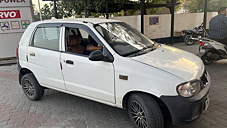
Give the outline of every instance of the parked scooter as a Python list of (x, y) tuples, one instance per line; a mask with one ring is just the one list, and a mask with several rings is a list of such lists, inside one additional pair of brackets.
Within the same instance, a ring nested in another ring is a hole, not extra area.
[(198, 27), (196, 27), (192, 30), (182, 30), (182, 32), (184, 35), (184, 41), (187, 45), (191, 45), (195, 43), (197, 41), (198, 41), (203, 37), (207, 37), (209, 36), (205, 29), (203, 25), (203, 23)]
[(199, 56), (200, 56), (205, 65), (209, 65), (210, 64), (214, 61), (220, 60), (223, 59), (227, 59), (227, 49), (226, 45), (223, 44), (214, 40), (208, 39), (209, 38), (204, 38), (200, 40), (199, 52)]

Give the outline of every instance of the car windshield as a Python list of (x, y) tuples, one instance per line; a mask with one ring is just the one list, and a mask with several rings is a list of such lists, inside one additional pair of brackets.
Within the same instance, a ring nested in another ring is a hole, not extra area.
[(115, 51), (122, 56), (134, 56), (143, 54), (151, 51), (155, 49), (156, 45), (154, 42), (147, 38), (137, 30), (129, 25), (125, 23), (121, 22), (112, 22), (110, 23), (105, 23), (99, 24), (95, 26), (96, 30), (98, 31)]

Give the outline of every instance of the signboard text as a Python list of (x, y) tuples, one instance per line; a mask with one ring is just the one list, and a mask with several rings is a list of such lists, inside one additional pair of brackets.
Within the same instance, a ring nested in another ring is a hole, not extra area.
[(20, 11), (18, 10), (7, 10), (3, 11), (0, 11), (0, 19), (8, 19), (17, 18), (21, 18)]
[(25, 3), (25, 0), (0, 0), (0, 3)]

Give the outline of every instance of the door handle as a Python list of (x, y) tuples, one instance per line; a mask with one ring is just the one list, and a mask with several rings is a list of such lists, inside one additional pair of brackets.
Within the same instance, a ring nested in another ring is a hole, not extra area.
[(35, 53), (31, 52), (30, 55), (31, 56), (35, 56)]
[(66, 63), (69, 64), (73, 65), (74, 63), (74, 62), (70, 60), (66, 60)]

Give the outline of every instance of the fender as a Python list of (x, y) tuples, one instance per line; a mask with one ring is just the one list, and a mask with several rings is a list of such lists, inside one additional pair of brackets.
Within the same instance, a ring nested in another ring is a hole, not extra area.
[(191, 30), (183, 30), (182, 32), (185, 34), (192, 34), (194, 32)]

